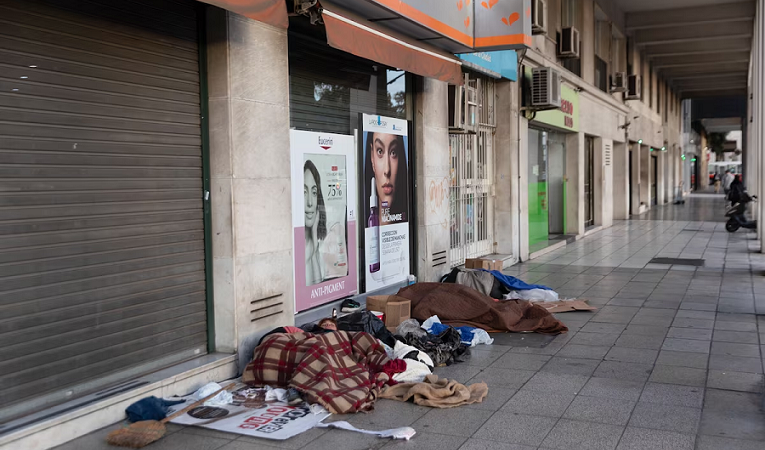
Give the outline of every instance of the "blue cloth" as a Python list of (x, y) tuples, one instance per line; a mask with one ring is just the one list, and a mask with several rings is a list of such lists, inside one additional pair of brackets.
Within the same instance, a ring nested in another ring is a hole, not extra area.
[(130, 405), (126, 410), (126, 414), (130, 422), (135, 422), (149, 420), (161, 420), (165, 418), (169, 409), (168, 406), (179, 404), (184, 402), (186, 400), (169, 401), (152, 396), (140, 400)]
[[(473, 340), (475, 327), (461, 326), (463, 327), (454, 327), (460, 334), (461, 338), (461, 342), (471, 346)], [(428, 331), (432, 334), (439, 335), (450, 327), (441, 323), (434, 323)]]
[(506, 287), (512, 290), (518, 291), (523, 290), (539, 289), (548, 290), (552, 290), (551, 288), (546, 286), (533, 284), (528, 284), (521, 280), (511, 276), (502, 273), (496, 270), (488, 271), (482, 268), (481, 270), (489, 272), (502, 284)]

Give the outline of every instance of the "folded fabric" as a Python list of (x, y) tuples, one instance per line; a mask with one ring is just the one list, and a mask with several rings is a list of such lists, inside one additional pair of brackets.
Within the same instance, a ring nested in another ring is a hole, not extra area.
[(432, 373), (432, 369), (425, 364), (419, 361), (411, 359), (402, 360), (406, 363), (406, 370), (400, 373), (394, 374), (392, 378), (398, 383), (418, 383), (423, 381), (426, 377)]
[(444, 378), (439, 379), (437, 375), (427, 375), (422, 383), (400, 383), (394, 386), (389, 386), (382, 391), (380, 397), (405, 402), (411, 400), (418, 405), (440, 408), (448, 408), (482, 402), (488, 393), (488, 386), (484, 383), (477, 383), (470, 386), (466, 386), (455, 381)]
[(397, 328), (395, 334), (403, 337), (410, 333), (414, 334), (416, 336), (423, 336), (427, 333), (421, 327), (419, 323), (416, 319), (407, 319), (400, 324)]
[(186, 400), (169, 401), (152, 396), (140, 400), (130, 405), (126, 410), (127, 419), (131, 422), (136, 422), (150, 420), (161, 420), (165, 418), (168, 412), (170, 406), (182, 403)]
[[(229, 392), (224, 390), (212, 398), (204, 402), (203, 406), (214, 407), (223, 407), (233, 402), (233, 395)], [(223, 387), (217, 383), (211, 382), (201, 387), (192, 395), (195, 400), (200, 400), (222, 389)]]
[(502, 273), (502, 272), (495, 270), (490, 271), (486, 271), (491, 273), (494, 277), (510, 290), (516, 290), (518, 291), (523, 290), (536, 289), (553, 290), (547, 286), (534, 284), (529, 284), (517, 278)]
[(457, 273), (456, 279), (456, 283), (462, 285), (475, 289), (485, 295), (490, 295), (494, 286), (495, 278), (490, 272), (475, 270), (465, 270)]
[(318, 403), (334, 414), (354, 413), (360, 411), (371, 411), (382, 386), (391, 379), (383, 370), (390, 360), (383, 347), (373, 335), (367, 333), (339, 331), (320, 335), (307, 333), (279, 334), (270, 335), (254, 351), (253, 360), (246, 366), (241, 381), (252, 386), (292, 387), (303, 394), (303, 399), (310, 404)]
[(505, 296), (505, 299), (518, 299), (539, 302), (555, 302), (559, 301), (559, 296), (557, 292), (551, 290), (541, 289), (535, 289), (512, 291)]

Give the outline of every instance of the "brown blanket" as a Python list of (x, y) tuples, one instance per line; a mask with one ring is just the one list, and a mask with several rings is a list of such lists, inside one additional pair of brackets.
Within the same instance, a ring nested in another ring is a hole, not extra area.
[(379, 397), (405, 402), (411, 399), (418, 405), (440, 408), (448, 408), (482, 402), (489, 392), (486, 383), (477, 383), (468, 387), (455, 381), (444, 378), (439, 379), (437, 375), (427, 375), (422, 383), (401, 383), (385, 388)]
[(417, 283), (400, 290), (397, 295), (410, 300), (412, 305), (411, 317), (423, 321), (436, 314), (444, 324), (455, 326), (468, 326), (481, 328), (491, 332), (527, 332), (531, 331), (547, 334), (558, 334), (568, 331), (567, 327), (544, 308), (523, 300), (508, 300), (497, 302), (473, 289), (458, 284), (442, 283)]

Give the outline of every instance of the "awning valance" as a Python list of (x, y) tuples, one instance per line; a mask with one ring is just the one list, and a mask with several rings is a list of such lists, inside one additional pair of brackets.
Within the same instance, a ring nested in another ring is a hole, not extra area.
[(424, 49), (359, 23), (337, 13), (324, 9), (322, 15), (326, 29), (327, 41), (330, 46), (361, 57), (423, 76), (438, 79), (452, 84), (459, 85), (463, 83), (461, 64), (457, 59)]
[(249, 18), (275, 26), (286, 29), (288, 28), (289, 23), (285, 1), (283, 0), (199, 0), (201, 1), (236, 13)]

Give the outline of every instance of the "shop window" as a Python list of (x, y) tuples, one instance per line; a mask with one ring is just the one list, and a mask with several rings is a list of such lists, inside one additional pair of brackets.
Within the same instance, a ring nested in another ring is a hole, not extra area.
[(465, 259), (484, 256), (494, 251), (493, 224), (493, 199), (491, 195), (493, 184), (494, 137), (496, 130), (495, 107), (495, 82), (490, 78), (475, 78), (470, 81), (478, 90), (479, 131), (475, 134), (450, 134), (450, 175), (449, 189), (450, 207), (450, 261), (452, 266), (464, 264)]
[(605, 92), (609, 92), (608, 79), (608, 67), (607, 63), (600, 58), (596, 56), (595, 59), (595, 82), (597, 87), (601, 90)]
[(376, 114), (410, 120), (408, 109), (408, 95), (411, 91), (410, 77), (405, 72), (381, 65), (329, 47), (326, 43), (312, 37), (290, 32), (289, 37), (290, 104), (290, 117), (291, 127), (301, 130), (351, 134), (362, 127), (358, 124), (358, 113)]

